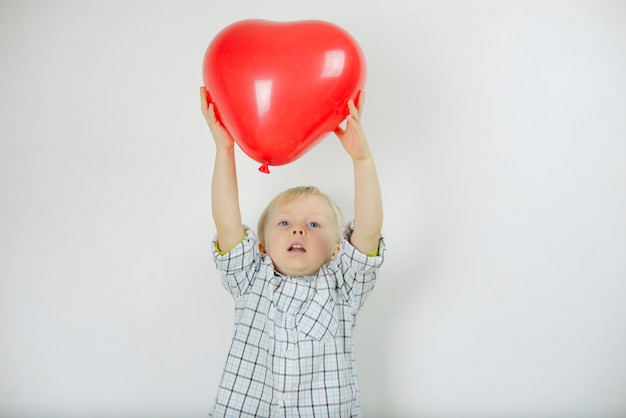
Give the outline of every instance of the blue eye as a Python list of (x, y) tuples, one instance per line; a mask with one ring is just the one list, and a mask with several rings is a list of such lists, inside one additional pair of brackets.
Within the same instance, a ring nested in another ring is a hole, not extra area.
[(316, 222), (310, 222), (309, 225), (311, 228), (319, 228), (320, 226), (320, 224)]
[(287, 221), (283, 221), (285, 220), (279, 222), (279, 226), (286, 227), (287, 227), (291, 224)]

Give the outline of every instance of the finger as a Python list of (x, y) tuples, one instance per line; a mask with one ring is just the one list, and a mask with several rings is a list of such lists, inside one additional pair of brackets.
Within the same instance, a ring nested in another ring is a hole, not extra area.
[(360, 123), (360, 115), (359, 111), (355, 105), (353, 100), (349, 100), (348, 102), (348, 106), (350, 111), (350, 115), (356, 122)]
[(200, 93), (201, 109), (203, 110), (203, 114), (208, 108), (208, 102), (207, 97), (206, 90), (204, 86), (201, 86), (200, 89)]
[(213, 103), (209, 103), (207, 109), (207, 113), (211, 120), (212, 121), (214, 122), (216, 119), (215, 115), (215, 111)]
[(361, 113), (362, 115), (363, 106), (364, 108), (365, 98), (365, 91), (361, 90), (359, 93), (356, 106), (360, 117)]

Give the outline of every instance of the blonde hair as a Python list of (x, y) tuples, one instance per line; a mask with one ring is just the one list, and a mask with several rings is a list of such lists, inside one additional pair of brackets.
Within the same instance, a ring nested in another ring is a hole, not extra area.
[(330, 197), (323, 193), (316, 186), (298, 186), (286, 190), (280, 193), (271, 200), (260, 216), (257, 229), (258, 243), (265, 243), (265, 230), (268, 219), (271, 213), (282, 206), (302, 197), (313, 196), (321, 196), (328, 202), (332, 209), (335, 216), (336, 226), (336, 242), (339, 243), (343, 236), (343, 216), (339, 207), (334, 203)]

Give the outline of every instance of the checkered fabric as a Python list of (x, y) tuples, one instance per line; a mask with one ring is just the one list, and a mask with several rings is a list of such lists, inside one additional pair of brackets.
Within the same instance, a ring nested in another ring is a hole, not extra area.
[[(353, 330), (357, 313), (374, 287), (377, 271), (383, 261), (384, 243), (381, 237), (378, 256), (370, 257), (357, 251), (346, 238), (342, 241), (339, 254), (314, 275), (302, 277), (284, 276), (276, 272), (269, 257), (259, 252), (254, 233), (246, 227), (246, 238), (235, 248), (222, 256), (214, 249), (214, 256), (224, 286), (232, 295), (235, 301), (235, 328), (232, 342), (214, 405), (209, 417), (360, 417), (360, 411), (353, 342)], [(346, 229), (346, 237), (351, 233), (352, 223)]]

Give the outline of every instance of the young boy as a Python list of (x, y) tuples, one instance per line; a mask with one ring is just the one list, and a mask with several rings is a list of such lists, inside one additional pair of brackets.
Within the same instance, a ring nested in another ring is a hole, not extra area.
[(354, 164), (355, 218), (342, 232), (342, 214), (335, 204), (315, 187), (295, 187), (276, 196), (262, 214), (258, 226), (258, 241), (253, 231), (242, 224), (234, 156), (234, 141), (216, 118), (213, 104), (208, 102), (206, 91), (201, 87), (201, 107), (216, 144), (216, 153), (212, 185), (212, 212), (217, 231), (214, 247), (214, 256), (224, 286), (235, 298), (235, 331), (214, 405), (209, 417), (359, 417), (360, 413), (352, 335), (357, 313), (374, 287), (377, 271), (383, 261), (384, 245), (381, 234), (383, 216), (381, 193), (375, 166), (360, 120), (365, 94), (360, 92), (357, 105), (351, 100), (345, 128), (337, 127), (335, 132)]

